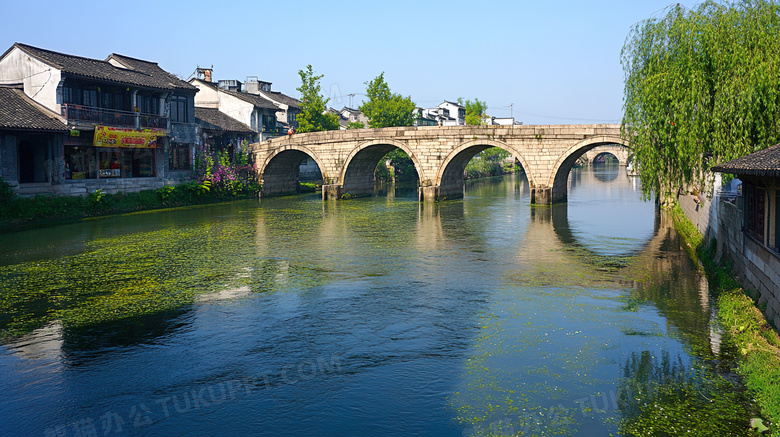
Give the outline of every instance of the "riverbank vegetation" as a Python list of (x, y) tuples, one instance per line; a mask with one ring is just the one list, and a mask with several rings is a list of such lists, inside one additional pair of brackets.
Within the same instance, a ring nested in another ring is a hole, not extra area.
[(232, 155), (226, 150), (214, 150), (210, 145), (201, 145), (196, 152), (194, 167), (194, 175), (197, 180), (183, 181), (176, 185), (167, 185), (155, 190), (146, 190), (138, 192), (109, 194), (99, 189), (85, 196), (49, 196), (39, 195), (32, 198), (17, 197), (8, 183), (0, 181), (0, 202), (3, 206), (0, 210), (0, 231), (12, 230), (39, 224), (43, 225), (73, 221), (84, 218), (184, 206), (220, 202), (238, 199), (256, 197), (260, 190), (254, 167), (249, 161), (249, 155), (239, 150)]
[(717, 297), (718, 317), (722, 327), (726, 330), (742, 357), (738, 369), (761, 411), (762, 415), (772, 423), (772, 436), (780, 436), (780, 357), (780, 338), (777, 333), (766, 321), (754, 300), (730, 275), (730, 266), (716, 264), (714, 240), (705, 246), (702, 236), (693, 224), (689, 221), (680, 207), (676, 205), (672, 210), (676, 229), (686, 244), (686, 249), (694, 259), (700, 260), (709, 279), (710, 289)]
[(677, 188), (698, 184), (711, 166), (737, 158), (780, 142), (780, 82), (777, 78), (777, 71), (780, 66), (780, 39), (776, 36), (780, 24), (780, 5), (768, 0), (739, 0), (724, 4), (708, 0), (691, 10), (678, 4), (669, 7), (662, 16), (640, 22), (631, 29), (621, 53), (621, 61), (625, 74), (623, 134), (630, 139), (641, 173), (643, 194), (649, 198), (654, 192), (666, 206), (672, 205)]
[(483, 151), (470, 160), (465, 169), (465, 179), (469, 180), (501, 175), (520, 171), (522, 168), (506, 160), (510, 157), (510, 153), (502, 149), (496, 147), (492, 147)]

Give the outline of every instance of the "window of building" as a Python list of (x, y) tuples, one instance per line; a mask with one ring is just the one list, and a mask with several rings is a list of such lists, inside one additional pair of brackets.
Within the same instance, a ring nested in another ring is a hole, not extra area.
[(276, 120), (274, 116), (268, 115), (262, 115), (261, 119), (262, 121), (263, 128), (263, 132), (272, 132), (276, 130)]
[(66, 145), (64, 149), (66, 166), (66, 178), (76, 180), (80, 179), (113, 178), (152, 177), (156, 176), (155, 161), (155, 149), (129, 148), (107, 148), (87, 146), (70, 146)]
[(191, 157), (190, 148), (187, 144), (173, 143), (169, 151), (169, 170), (191, 170)]
[(172, 96), (171, 101), (170, 114), (171, 122), (179, 122), (184, 123), (189, 122), (189, 115), (187, 98), (184, 96)]
[(96, 148), (88, 146), (71, 146), (65, 145), (64, 150), (66, 169), (66, 179), (95, 179), (97, 176), (97, 167)]
[(136, 105), (138, 112), (146, 114), (159, 115), (159, 98), (147, 95), (138, 94), (136, 97)]
[(62, 87), (62, 104), (79, 104), (78, 95), (77, 91), (72, 86), (66, 85)]
[(759, 187), (745, 181), (743, 184), (744, 208), (744, 221), (745, 231), (762, 242), (764, 241), (764, 223), (765, 201), (765, 188)]
[(95, 107), (99, 107), (98, 97), (98, 93), (96, 89), (83, 89), (81, 95), (82, 93), (82, 103), (84, 106)]
[(773, 237), (770, 241), (770, 247), (776, 251), (780, 252), (780, 189), (776, 189), (774, 199), (774, 209), (770, 205), (770, 210), (774, 212), (773, 220), (769, 223), (775, 222), (773, 228), (774, 233)]

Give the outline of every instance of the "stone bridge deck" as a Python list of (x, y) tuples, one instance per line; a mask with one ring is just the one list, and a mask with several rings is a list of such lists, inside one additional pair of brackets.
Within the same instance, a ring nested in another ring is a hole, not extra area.
[(319, 167), (324, 179), (323, 199), (337, 198), (344, 193), (360, 196), (373, 194), (374, 169), (385, 154), (396, 148), (402, 149), (413, 161), (419, 176), (420, 200), (430, 201), (462, 197), (465, 166), (476, 154), (490, 147), (499, 147), (509, 152), (519, 160), (526, 173), (531, 189), (531, 202), (538, 204), (565, 202), (568, 173), (578, 158), (595, 147), (611, 144), (628, 146), (628, 142), (621, 138), (620, 125), (614, 124), (595, 125), (563, 125), (404, 127), (331, 131), (297, 134), (250, 145), (263, 187), (263, 196), (281, 195), (295, 192), (298, 188), (298, 166), (307, 156), (313, 159)]

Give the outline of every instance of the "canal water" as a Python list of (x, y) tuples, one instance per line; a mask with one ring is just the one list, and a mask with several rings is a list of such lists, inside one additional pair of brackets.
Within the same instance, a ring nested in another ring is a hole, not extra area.
[(420, 205), (413, 190), (389, 190), (389, 196), (323, 203), (316, 194), (122, 216), (0, 235), (0, 326), (7, 335), (0, 349), (0, 435), (87, 436), (138, 435), (292, 435), (355, 436), (744, 435), (751, 408), (730, 368), (730, 347), (720, 341), (706, 282), (683, 250), (669, 220), (641, 198), (638, 182), (618, 167), (588, 167), (571, 172), (568, 205), (530, 207), (528, 183), (521, 174), (469, 182), (462, 200)]

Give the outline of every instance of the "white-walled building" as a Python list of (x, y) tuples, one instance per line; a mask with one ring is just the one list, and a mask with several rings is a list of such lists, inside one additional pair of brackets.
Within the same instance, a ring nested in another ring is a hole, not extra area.
[(276, 114), (281, 109), (271, 101), (259, 95), (219, 88), (212, 83), (198, 78), (193, 78), (189, 82), (200, 91), (195, 98), (195, 106), (197, 107), (217, 109), (228, 116), (233, 118), (246, 125), (259, 134), (259, 140), (261, 141), (280, 134)]
[(248, 93), (258, 95), (274, 103), (280, 110), (276, 112), (277, 122), (277, 127), (281, 132), (285, 132), (290, 127), (297, 129), (298, 124), (296, 117), (300, 112), (300, 101), (294, 98), (277, 91), (272, 91), (272, 83), (258, 80), (257, 77), (248, 77), (244, 85), (245, 91)]

